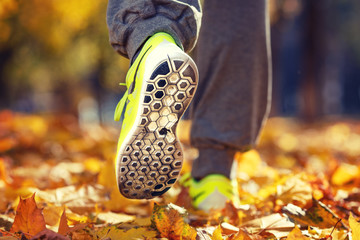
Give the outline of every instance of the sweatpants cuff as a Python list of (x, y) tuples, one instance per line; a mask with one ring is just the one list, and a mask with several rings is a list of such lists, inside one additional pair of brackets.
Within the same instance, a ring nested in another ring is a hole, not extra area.
[[(158, 16), (153, 18), (149, 18), (145, 20), (140, 18), (138, 23), (136, 23), (136, 28), (134, 28), (129, 36), (129, 41), (127, 41), (126, 51), (130, 60), (131, 60), (136, 53), (146, 41), (150, 37), (155, 34), (160, 32), (164, 32), (170, 34), (174, 39), (176, 43), (180, 48), (184, 50), (181, 39), (177, 33), (173, 29), (169, 28), (169, 27), (173, 21), (165, 17), (161, 16)], [(152, 27), (148, 26), (156, 26), (156, 28)]]
[(221, 174), (229, 178), (230, 178), (231, 169), (236, 151), (234, 150), (222, 150), (210, 148), (199, 148), (199, 155), (197, 159), (195, 159), (192, 165), (192, 171), (191, 175), (196, 179), (200, 179), (205, 177), (211, 174)]

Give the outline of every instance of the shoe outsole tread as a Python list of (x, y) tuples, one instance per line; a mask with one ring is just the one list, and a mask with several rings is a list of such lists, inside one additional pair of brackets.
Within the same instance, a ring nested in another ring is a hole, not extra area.
[(183, 154), (181, 145), (176, 135), (176, 126), (181, 117), (190, 103), (195, 93), (198, 81), (196, 71), (196, 67), (190, 59), (186, 61), (167, 58), (154, 70), (149, 79), (143, 79), (143, 84), (147, 84), (143, 92), (144, 98), (139, 107), (140, 109), (141, 117), (131, 138), (126, 144), (125, 149), (121, 154), (119, 160), (118, 175), (118, 182), (121, 193), (127, 198), (144, 199), (149, 199), (161, 195), (170, 189), (177, 179), (180, 173), (183, 162)]

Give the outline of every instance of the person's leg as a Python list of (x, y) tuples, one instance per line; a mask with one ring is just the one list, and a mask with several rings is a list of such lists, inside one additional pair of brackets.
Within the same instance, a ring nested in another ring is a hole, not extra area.
[(192, 176), (196, 179), (200, 179), (210, 174), (222, 174), (229, 177), (235, 151), (243, 151), (252, 147), (255, 143), (261, 128), (269, 110), (271, 84), (270, 55), (267, 17), (266, 8), (266, 1), (231, 0), (225, 1), (205, 0), (203, 10), (204, 14), (196, 54), (196, 61), (200, 75), (198, 90), (194, 98), (190, 115), (192, 119), (191, 144), (199, 149), (199, 156), (194, 162), (192, 168)]
[(178, 46), (182, 47), (185, 52), (190, 51), (195, 45), (199, 32), (201, 21), (201, 8), (198, 0), (182, 0), (178, 1), (172, 0), (109, 0), (107, 12), (107, 23), (109, 30), (110, 43), (119, 54), (131, 59), (144, 43), (147, 38), (158, 32), (165, 32), (171, 35), (175, 40)]
[(180, 173), (183, 157), (181, 146), (175, 134), (177, 124), (194, 95), (198, 80), (198, 72), (195, 63), (181, 48), (188, 50), (195, 44), (198, 32), (200, 18), (199, 5), (197, 1), (187, 1), (193, 5), (181, 1), (157, 0), (122, 1), (110, 0), (108, 10), (108, 21), (111, 45), (121, 54), (132, 59), (130, 68), (126, 76), (126, 85), (128, 89), (120, 101), (115, 111), (115, 120), (120, 120), (122, 115), (124, 116), (120, 133), (116, 158), (116, 166), (117, 182), (121, 193), (127, 198), (152, 198), (161, 195), (170, 189), (177, 179)]

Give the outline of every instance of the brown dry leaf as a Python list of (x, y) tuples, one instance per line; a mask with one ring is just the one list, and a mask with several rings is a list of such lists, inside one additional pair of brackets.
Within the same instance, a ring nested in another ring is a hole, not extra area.
[(295, 227), (290, 233), (287, 238), (287, 240), (306, 240), (311, 239), (303, 235), (300, 229), (296, 226)]
[(31, 235), (35, 235), (40, 232), (46, 228), (45, 220), (41, 209), (38, 208), (35, 201), (35, 192), (30, 198), (24, 199), (20, 199), (20, 202), (17, 208), (14, 222), (10, 231), (13, 232), (20, 232), (27, 233)]
[(286, 214), (298, 224), (305, 226), (315, 226), (319, 228), (330, 228), (335, 226), (345, 228), (346, 230), (346, 226), (341, 222), (337, 224), (340, 218), (330, 209), (324, 204), (317, 200), (313, 199), (313, 206), (309, 208), (309, 209), (305, 211), (302, 209), (292, 204), (289, 204), (281, 209)]
[(162, 237), (173, 239), (192, 239), (190, 240), (196, 239), (197, 233), (195, 229), (194, 229), (188, 224), (184, 221), (185, 209), (179, 207), (173, 204), (163, 205), (159, 205), (155, 204), (151, 219), (152, 223), (156, 228), (159, 232)]
[(352, 233), (353, 240), (360, 240), (360, 224), (354, 217), (352, 213), (350, 213), (349, 219), (349, 223)]
[(238, 216), (243, 216), (244, 214), (236, 208), (232, 202), (231, 201), (227, 201), (225, 206), (221, 211), (222, 215), (227, 217), (229, 223), (235, 225), (239, 225), (240, 221), (240, 217)]
[(175, 202), (176, 205), (182, 207), (186, 209), (188, 209), (192, 207), (191, 198), (189, 194), (189, 192), (188, 188), (181, 186), (181, 190), (177, 197), (176, 201)]
[(68, 238), (61, 235), (55, 232), (48, 229), (45, 229), (29, 240), (37, 240), (41, 239), (52, 240), (69, 240)]

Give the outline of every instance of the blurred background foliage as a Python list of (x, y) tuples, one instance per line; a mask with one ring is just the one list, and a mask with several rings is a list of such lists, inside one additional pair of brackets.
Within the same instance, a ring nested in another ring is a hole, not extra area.
[[(70, 113), (88, 121), (112, 123), (112, 113), (124, 89), (117, 84), (124, 81), (129, 61), (115, 53), (109, 44), (106, 22), (106, 12), (107, 0), (0, 0), (0, 109), (10, 109), (14, 111), (34, 112)], [(272, 115), (283, 115), (298, 116), (308, 120), (314, 120), (320, 116), (343, 115), (359, 116), (360, 112), (360, 2), (356, 0), (339, 0), (335, 1), (323, 0), (269, 0), (272, 29), (272, 44), (274, 71), (274, 87)]]
[(49, 1), (35, 0), (0, 0), (0, 9), (0, 104), (1, 108), (10, 108), (14, 110), (36, 112), (47, 111), (78, 113), (78, 104), (84, 99), (95, 99), (102, 103), (108, 102), (107, 95), (115, 100), (114, 95), (122, 90), (117, 84), (125, 77), (128, 66), (128, 60), (119, 56), (113, 51), (108, 42), (108, 36), (106, 24), (106, 9), (107, 1), (89, 0), (53, 0)]

